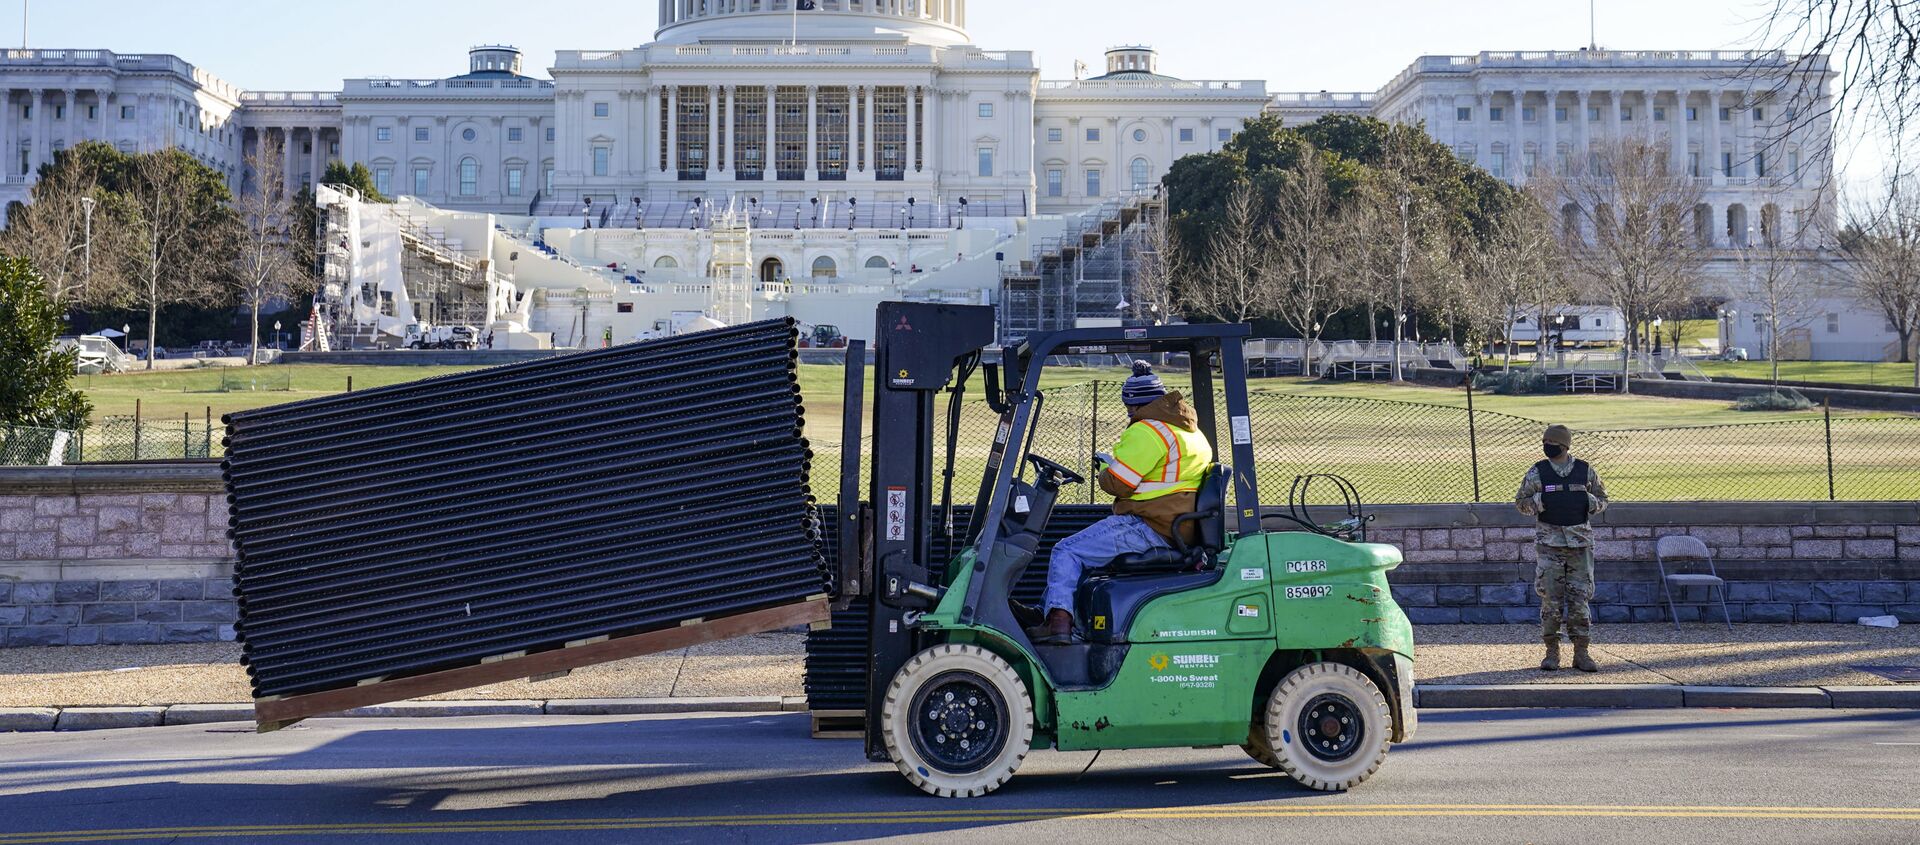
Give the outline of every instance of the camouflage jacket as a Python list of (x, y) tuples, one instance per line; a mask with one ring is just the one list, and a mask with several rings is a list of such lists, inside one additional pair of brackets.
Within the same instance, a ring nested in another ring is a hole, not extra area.
[[(1556, 526), (1541, 522), (1536, 525), (1536, 541), (1539, 545), (1562, 548), (1590, 548), (1594, 542), (1592, 525), (1588, 523), (1572, 526)], [(1516, 494), (1516, 504), (1521, 513), (1531, 516), (1537, 516), (1543, 508), (1540, 496), (1543, 486), (1537, 466), (1529, 469)], [(1585, 482), (1588, 489), (1590, 514), (1597, 515), (1606, 511), (1608, 500), (1604, 486), (1597, 472), (1589, 465), (1588, 477)], [(1574, 464), (1569, 459), (1565, 471), (1571, 472)]]

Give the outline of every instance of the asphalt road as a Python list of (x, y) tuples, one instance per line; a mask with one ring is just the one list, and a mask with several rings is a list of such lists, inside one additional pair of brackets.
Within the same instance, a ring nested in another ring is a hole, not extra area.
[(855, 742), (810, 740), (805, 715), (756, 716), (318, 720), (272, 735), (255, 735), (242, 725), (0, 736), (0, 845), (94, 842), (454, 843), (829, 842), (888, 839), (1052, 845), (1065, 842), (1548, 843), (1920, 843), (1920, 713), (1824, 711), (1510, 711), (1433, 712), (1424, 716), (1419, 741), (1395, 749), (1379, 776), (1349, 795), (1312, 794), (1229, 749), (1107, 753), (1082, 777), (1092, 754), (1037, 752), (1007, 788), (983, 800), (947, 801), (923, 797), (887, 766), (867, 764)]

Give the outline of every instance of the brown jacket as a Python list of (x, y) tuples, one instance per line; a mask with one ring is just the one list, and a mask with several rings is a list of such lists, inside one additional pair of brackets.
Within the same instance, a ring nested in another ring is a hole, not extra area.
[[(1190, 513), (1195, 509), (1197, 494), (1189, 492), (1172, 494), (1146, 501), (1136, 501), (1130, 498), (1133, 491), (1109, 471), (1103, 470), (1097, 478), (1102, 491), (1115, 496), (1114, 514), (1138, 516), (1170, 543), (1173, 535), (1172, 523), (1177, 517)], [(1143, 409), (1133, 419), (1137, 421), (1151, 419), (1192, 431), (1198, 431), (1197, 414), (1180, 391), (1173, 391)], [(1190, 523), (1183, 532), (1188, 543), (1196, 540), (1196, 528)]]

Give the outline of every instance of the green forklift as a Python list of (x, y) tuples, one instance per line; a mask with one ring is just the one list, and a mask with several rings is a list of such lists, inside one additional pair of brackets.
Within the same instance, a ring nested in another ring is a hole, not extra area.
[[(1378, 771), (1391, 745), (1411, 740), (1415, 726), (1412, 626), (1390, 595), (1386, 574), (1402, 561), (1396, 547), (1364, 543), (1364, 518), (1326, 527), (1292, 514), (1262, 513), (1249, 415), (1243, 325), (1187, 325), (1074, 329), (1030, 337), (986, 360), (996, 336), (992, 307), (883, 302), (878, 313), (873, 385), (863, 373), (864, 350), (850, 349), (840, 529), (840, 596), (870, 598), (865, 750), (871, 760), (891, 762), (918, 789), (942, 797), (981, 797), (1005, 785), (1036, 746), (1066, 751), (1234, 746), (1313, 790), (1346, 791)], [(1032, 564), (1062, 491), (1089, 480), (1052, 456), (1034, 454), (1031, 445), (1045, 396), (1038, 387), (1050, 358), (1088, 354), (1185, 361), (1202, 430), (1229, 461), (1208, 469), (1195, 512), (1179, 518), (1196, 529), (1197, 541), (1092, 567), (1078, 590), (1072, 642), (1037, 646), (1017, 620), (1011, 593)], [(1000, 415), (983, 479), (964, 525), (954, 526), (953, 479), (961, 405), (972, 375), (982, 372), (987, 403)], [(865, 504), (860, 501), (861, 404), (872, 395), (872, 476)], [(930, 533), (941, 520), (958, 533), (957, 557), (931, 566)], [(936, 395), (948, 392), (944, 466), (935, 471)]]

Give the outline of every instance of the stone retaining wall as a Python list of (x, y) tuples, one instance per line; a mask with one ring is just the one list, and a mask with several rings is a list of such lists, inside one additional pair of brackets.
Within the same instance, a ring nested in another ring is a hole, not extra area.
[[(1657, 538), (1675, 534), (1696, 536), (1715, 553), (1717, 573), (1727, 580), (1728, 613), (1735, 622), (1850, 622), (1862, 616), (1896, 615), (1904, 622), (1920, 622), (1920, 507), (1909, 503), (1617, 503), (1596, 523), (1596, 620), (1603, 622), (1653, 622), (1670, 618), (1654, 555)], [(1533, 590), (1534, 530), (1529, 519), (1502, 503), (1452, 506), (1401, 506), (1381, 508), (1371, 539), (1400, 546), (1408, 562), (1390, 576), (1399, 602), (1417, 623), (1516, 623), (1538, 620)], [(1689, 588), (1672, 594), (1681, 621), (1719, 621), (1718, 599), (1710, 603), (1707, 588)]]
[[(232, 554), (224, 535), (226, 511), (217, 463), (198, 463), (0, 469), (0, 636), (6, 646), (197, 642), (233, 639)], [(1735, 622), (1829, 622), (1887, 613), (1920, 624), (1920, 503), (1617, 503), (1599, 522), (1597, 616), (1601, 622), (1660, 621), (1668, 614), (1654, 562), (1654, 541), (1667, 534), (1692, 534), (1716, 551)], [(1537, 618), (1532, 591), (1533, 527), (1508, 504), (1378, 507), (1371, 539), (1401, 546), (1408, 561), (1390, 576), (1401, 605), (1419, 623), (1528, 623)], [(1704, 592), (1696, 588), (1675, 596), (1682, 620), (1702, 620)]]
[(217, 463), (196, 464), (110, 465), (39, 469), (0, 468), (0, 633), (6, 646), (136, 644), (233, 640), (232, 552), (226, 537), (226, 508)]

